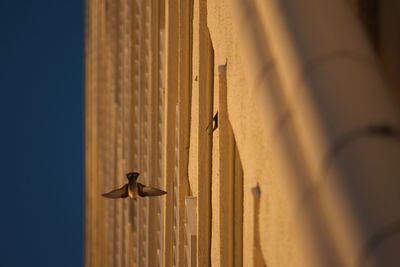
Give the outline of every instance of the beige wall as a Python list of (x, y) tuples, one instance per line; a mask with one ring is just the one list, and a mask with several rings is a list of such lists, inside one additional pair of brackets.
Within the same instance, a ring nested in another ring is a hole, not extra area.
[[(387, 266), (399, 260), (395, 249), (399, 241), (379, 235), (387, 230), (397, 234), (400, 172), (396, 162), (400, 157), (398, 103), (386, 94), (387, 85), (358, 18), (358, 11), (347, 2), (331, 0), (322, 5), (318, 0), (297, 1), (195, 0), (189, 1), (87, 0), (86, 16), (86, 266), (359, 266)], [(101, 193), (125, 183), (124, 173), (139, 170), (142, 182), (168, 190), (167, 196), (152, 199), (128, 200), (112, 200), (101, 198)], [(395, 53), (385, 40), (381, 59), (390, 61), (392, 74), (397, 63), (386, 55)], [(214, 116), (218, 112), (218, 128), (210, 135)], [(390, 27), (382, 31), (383, 39), (389, 40)], [(370, 245), (378, 237), (379, 243)]]

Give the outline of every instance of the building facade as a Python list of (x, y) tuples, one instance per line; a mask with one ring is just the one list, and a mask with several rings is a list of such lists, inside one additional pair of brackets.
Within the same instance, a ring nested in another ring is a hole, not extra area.
[[(86, 0), (86, 192), (85, 263), (87, 267), (134, 266), (398, 266), (400, 241), (400, 160), (400, 118), (399, 114), (400, 40), (398, 32), (400, 6), (396, 1), (338, 0), (267, 1), (255, 0), (175, 0)], [(113, 200), (102, 198), (101, 194), (126, 183), (125, 173), (132, 171), (140, 172), (139, 181), (168, 191), (163, 197)]]

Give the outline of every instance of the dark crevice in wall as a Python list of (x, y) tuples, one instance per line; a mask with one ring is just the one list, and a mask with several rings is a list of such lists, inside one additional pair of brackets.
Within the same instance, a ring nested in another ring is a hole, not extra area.
[[(205, 133), (209, 139), (209, 149), (208, 151), (209, 155), (208, 159), (209, 159), (208, 165), (209, 163), (209, 197), (208, 195), (209, 207), (210, 218), (209, 225), (209, 253), (208, 252), (209, 258), (209, 265), (210, 267), (212, 262), (211, 259), (211, 254), (212, 232), (212, 224), (213, 220), (212, 205), (212, 167), (213, 169), (212, 162), (213, 140), (212, 135)], [(214, 66), (215, 62), (214, 49), (209, 31), (207, 29), (210, 42), (210, 51), (209, 74), (209, 87), (210, 93), (208, 101), (210, 101), (209, 104), (208, 116), (212, 121), (213, 115), (214, 91)]]
[(218, 66), (219, 100), (218, 110), (208, 128), (208, 135), (212, 134), (212, 130), (218, 130), (219, 154), (219, 194), (219, 208), (220, 206), (219, 215), (220, 223), (219, 227), (220, 245), (220, 266), (243, 266), (243, 171), (232, 128), (228, 115), (227, 92), (228, 94), (227, 73), (227, 63)]
[[(192, 79), (193, 71), (193, 24), (194, 4), (194, 0), (190, 0), (189, 3), (189, 22), (188, 20), (189, 28), (189, 60), (188, 64), (189, 64), (188, 80), (189, 84), (188, 93), (188, 114), (191, 114), (192, 106), (192, 92), (193, 88), (192, 84), (193, 78)], [(189, 149), (190, 145), (191, 129), (192, 119), (190, 115), (188, 117), (188, 140), (186, 150), (187, 148), (187, 157), (189, 158)], [(192, 197), (193, 193), (190, 184), (188, 174), (187, 177), (187, 195)], [(189, 160), (187, 162), (187, 171), (186, 169), (187, 175), (189, 172)]]
[(234, 231), (235, 235), (234, 240), (234, 266), (243, 266), (243, 209), (244, 211), (243, 202), (243, 168), (235, 138), (234, 138), (234, 162), (235, 166), (234, 171), (234, 194), (233, 198), (234, 202), (234, 209), (233, 213), (234, 223)]

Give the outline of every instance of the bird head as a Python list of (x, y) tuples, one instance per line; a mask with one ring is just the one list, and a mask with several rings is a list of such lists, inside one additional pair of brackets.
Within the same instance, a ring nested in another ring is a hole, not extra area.
[(132, 179), (136, 180), (139, 175), (139, 173), (137, 172), (129, 172), (131, 173), (127, 173), (126, 175), (129, 181)]

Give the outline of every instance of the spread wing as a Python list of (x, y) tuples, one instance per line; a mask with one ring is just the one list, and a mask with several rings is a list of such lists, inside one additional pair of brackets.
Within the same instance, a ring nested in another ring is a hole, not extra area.
[(129, 180), (134, 179), (134, 181), (136, 181), (138, 177), (140, 174), (141, 173), (135, 172), (131, 172), (126, 174), (128, 180), (131, 181)]
[(122, 187), (118, 189), (116, 189), (110, 192), (102, 194), (103, 197), (110, 198), (124, 198), (128, 197), (128, 184), (127, 184)]
[(165, 194), (168, 193), (164, 191), (153, 187), (142, 185), (144, 184), (138, 183), (137, 184), (138, 188), (138, 192), (139, 196), (143, 197), (150, 196), (160, 196)]

